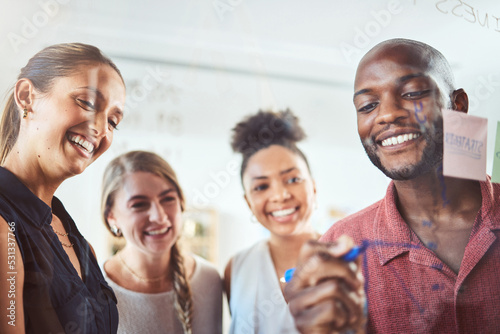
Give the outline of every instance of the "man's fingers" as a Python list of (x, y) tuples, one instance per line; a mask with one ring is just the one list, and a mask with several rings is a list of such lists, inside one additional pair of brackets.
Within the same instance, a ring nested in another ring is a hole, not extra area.
[(339, 290), (339, 283), (335, 280), (328, 280), (330, 281), (325, 281), (318, 285), (313, 287), (308, 287), (301, 290), (295, 295), (294, 294), (293, 300), (290, 301), (289, 306), (292, 315), (297, 315), (305, 309), (312, 307), (316, 304), (326, 301), (336, 297), (340, 294)]
[[(343, 307), (341, 302), (331, 299), (329, 300), (323, 300), (322, 302), (308, 308), (299, 313), (295, 318), (297, 328), (303, 333), (332, 333), (332, 330), (338, 331), (344, 328), (348, 324), (349, 316), (345, 308)], [(314, 323), (313, 327), (310, 326)]]
[(350, 237), (342, 236), (335, 243), (327, 244), (316, 242), (308, 242), (302, 247), (296, 269), (292, 279), (284, 289), (286, 299), (289, 303), (290, 310), (295, 319), (296, 326), (303, 333), (327, 333), (340, 332), (348, 328), (360, 328), (364, 326), (365, 317), (363, 312), (365, 300), (363, 275), (361, 270), (362, 264), (362, 255), (350, 262), (341, 259), (356, 245)]
[(346, 235), (343, 235), (333, 242), (329, 243), (323, 243), (315, 240), (311, 240), (304, 244), (301, 249), (299, 256), (298, 261), (305, 260), (313, 255), (318, 252), (324, 252), (329, 254), (334, 257), (339, 257), (347, 253), (355, 245), (353, 239)]
[(335, 318), (336, 326), (342, 327), (346, 323), (353, 324), (362, 316), (364, 300), (362, 290), (359, 294), (345, 289), (343, 281), (332, 279), (320, 283), (317, 286), (305, 288), (294, 296), (293, 300), (290, 301), (289, 307), (292, 314), (295, 318), (303, 317), (303, 312), (310, 312), (311, 309), (315, 309), (316, 306), (326, 304), (337, 307), (337, 313), (342, 315), (339, 319)]
[[(309, 257), (308, 260), (298, 265), (291, 283), (296, 289), (300, 289), (304, 287), (313, 286), (324, 280), (335, 278), (344, 280), (349, 287), (354, 290), (358, 289), (362, 283), (359, 279), (357, 273), (351, 270), (349, 263), (332, 256), (329, 252), (320, 251)], [(357, 265), (354, 269), (360, 269)]]

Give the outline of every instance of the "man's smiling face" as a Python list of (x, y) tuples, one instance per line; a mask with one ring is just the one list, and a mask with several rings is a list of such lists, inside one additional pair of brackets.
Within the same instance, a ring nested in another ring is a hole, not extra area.
[(432, 61), (417, 48), (409, 45), (395, 45), (389, 44), (372, 50), (362, 60), (358, 68), (355, 81), (354, 103), (357, 111), (358, 132), (363, 145), (371, 161), (390, 178), (396, 180), (407, 180), (428, 172), (442, 162), (442, 115), (441, 110), (444, 106), (443, 89), (438, 88), (439, 72), (431, 65)]

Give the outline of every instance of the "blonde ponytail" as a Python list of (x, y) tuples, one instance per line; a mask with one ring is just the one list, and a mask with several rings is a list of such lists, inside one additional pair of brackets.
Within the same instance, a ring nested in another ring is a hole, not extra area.
[(185, 270), (183, 257), (176, 242), (171, 250), (171, 267), (172, 279), (174, 290), (174, 306), (177, 316), (181, 323), (185, 334), (192, 334), (192, 326), (193, 306), (191, 290)]
[(11, 92), (7, 100), (6, 106), (5, 106), (0, 123), (0, 165), (3, 165), (6, 157), (11, 150), (17, 140), (19, 132), (20, 124), (20, 116), (16, 104), (14, 100), (14, 92)]

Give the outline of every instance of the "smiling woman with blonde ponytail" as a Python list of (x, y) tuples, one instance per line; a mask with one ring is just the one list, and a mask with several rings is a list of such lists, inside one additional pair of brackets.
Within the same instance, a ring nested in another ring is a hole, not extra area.
[(103, 219), (108, 230), (116, 237), (123, 237), (127, 243), (123, 249), (104, 263), (104, 271), (108, 281), (116, 293), (120, 318), (118, 333), (182, 333), (187, 334), (222, 333), (222, 285), (220, 276), (213, 266), (199, 257), (181, 253), (178, 243), (182, 227), (182, 215), (185, 205), (184, 196), (175, 173), (169, 164), (159, 156), (151, 152), (133, 151), (115, 158), (107, 167), (104, 174), (102, 200)]

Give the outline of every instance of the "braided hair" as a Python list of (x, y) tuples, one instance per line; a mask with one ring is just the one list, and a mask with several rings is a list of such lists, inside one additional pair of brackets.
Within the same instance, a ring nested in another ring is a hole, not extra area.
[(177, 313), (177, 316), (181, 323), (185, 334), (192, 334), (192, 325), (193, 305), (190, 286), (186, 276), (183, 257), (176, 242), (171, 250), (171, 258), (170, 262), (171, 272), (171, 277), (174, 289), (174, 307)]
[[(102, 217), (107, 228), (113, 235), (118, 236), (112, 231), (107, 218), (114, 204), (117, 191), (123, 186), (126, 174), (140, 171), (150, 173), (160, 177), (172, 183), (175, 187), (180, 200), (181, 210), (184, 211), (185, 203), (183, 192), (180, 186), (175, 173), (171, 166), (163, 159), (155, 153), (142, 151), (132, 151), (121, 155), (112, 160), (106, 168), (104, 173), (101, 206)], [(192, 334), (193, 305), (191, 289), (186, 274), (184, 260), (177, 242), (171, 247), (170, 264), (170, 277), (173, 284), (174, 292), (174, 307), (176, 314), (182, 325), (185, 334)]]

